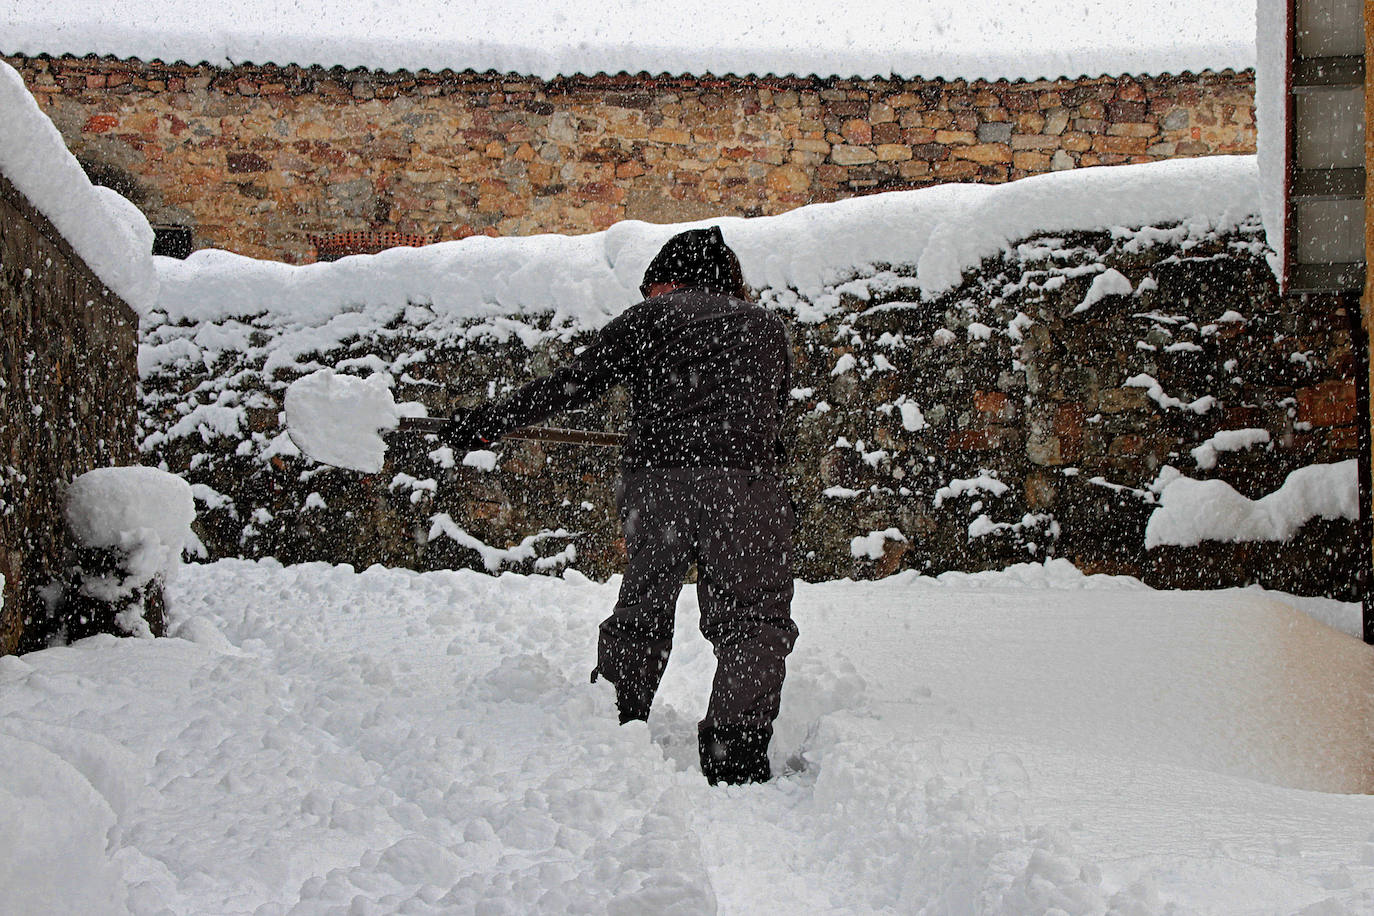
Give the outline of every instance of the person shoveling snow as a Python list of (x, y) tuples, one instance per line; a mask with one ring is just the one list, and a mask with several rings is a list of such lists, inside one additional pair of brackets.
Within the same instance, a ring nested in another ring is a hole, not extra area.
[[(601, 626), (594, 681), (601, 676), (615, 686), (621, 722), (646, 720), (671, 650), (674, 605), (688, 567), (696, 563), (703, 597), (701, 629), (715, 647), (719, 663), (709, 708), (698, 729), (702, 769), (711, 784), (767, 781), (771, 776), (767, 752), (785, 673), (785, 662), (798, 634), (790, 614), (793, 510), (778, 473), (785, 456), (780, 430), (793, 372), (790, 336), (780, 317), (750, 302), (737, 256), (716, 227), (680, 233), (669, 240), (648, 267), (640, 287), (645, 299), (608, 324), (571, 364), (532, 382), (501, 400), (443, 419), (414, 415), (422, 406), (394, 402), (387, 377), (353, 378), (322, 369), (290, 385), (285, 400), (289, 436), (309, 456), (324, 463), (370, 473), (382, 470), (388, 434), (398, 430), (437, 432), (457, 451), (484, 449), (499, 438), (525, 438), (622, 447), (622, 473), (616, 488), (629, 562), (616, 606)], [(585, 405), (620, 382), (630, 390), (632, 405), (630, 435), (528, 426), (561, 411)]]
[(631, 394), (631, 430), (623, 448), (617, 500), (625, 532), (628, 565), (614, 610), (601, 625), (595, 679), (602, 676), (614, 685), (621, 723), (647, 719), (672, 646), (674, 606), (689, 564), (697, 564), (702, 602), (701, 629), (714, 646), (718, 665), (707, 712), (698, 729), (701, 767), (711, 784), (758, 782), (772, 778), (767, 753), (785, 674), (785, 662), (798, 634), (790, 610), (793, 588), (790, 559), (793, 512), (779, 473), (783, 455), (781, 424), (791, 377), (791, 342), (782, 318), (748, 301), (738, 259), (716, 227), (674, 235), (651, 262), (640, 286), (645, 299), (609, 323), (572, 363), (530, 383), (501, 400), (455, 415), (441, 434), (457, 451), (484, 448), (508, 431), (590, 402), (620, 382)]

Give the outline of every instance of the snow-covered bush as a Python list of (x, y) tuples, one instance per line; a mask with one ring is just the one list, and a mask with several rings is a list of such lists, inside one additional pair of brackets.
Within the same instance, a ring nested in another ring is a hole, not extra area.
[(78, 638), (100, 631), (136, 636), (160, 636), (163, 628), (162, 588), (174, 575), (185, 547), (197, 543), (190, 527), (196, 516), (191, 486), (180, 477), (151, 467), (98, 468), (74, 479), (67, 492), (66, 519), (77, 548), (61, 610), (68, 638)]

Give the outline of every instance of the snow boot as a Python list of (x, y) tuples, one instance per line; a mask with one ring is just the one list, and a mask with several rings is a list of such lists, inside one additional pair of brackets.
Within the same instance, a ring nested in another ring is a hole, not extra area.
[(749, 727), (713, 727), (702, 724), (698, 728), (701, 768), (710, 785), (724, 784), (731, 785), (767, 782), (772, 776), (767, 754), (772, 728)]

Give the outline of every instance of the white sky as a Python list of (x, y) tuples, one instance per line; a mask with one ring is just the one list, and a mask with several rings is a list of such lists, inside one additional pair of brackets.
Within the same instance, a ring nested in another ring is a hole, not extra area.
[(1255, 0), (1041, 0), (1035, 4), (987, 0), (851, 0), (841, 3), (768, 0), (759, 4), (574, 0), (555, 2), (468, 0), (406, 0), (401, 4), (362, 0), (245, 0), (217, 3), (189, 0), (0, 0), (0, 53), (100, 54), (168, 60), (362, 66), (384, 69), (493, 70), (549, 77), (578, 73), (619, 72), (873, 76), (1010, 79), (1251, 67), (1255, 58)]

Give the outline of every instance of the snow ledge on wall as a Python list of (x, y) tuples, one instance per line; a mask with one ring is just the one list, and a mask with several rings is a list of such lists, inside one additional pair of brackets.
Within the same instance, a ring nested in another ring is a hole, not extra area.
[(141, 315), (150, 311), (157, 299), (158, 281), (152, 258), (153, 230), (136, 206), (110, 189), (94, 186), (66, 146), (58, 130), (29, 93), (17, 71), (0, 60), (0, 159), (0, 171), (34, 207), (41, 211), (102, 282)]
[(1303, 525), (1314, 518), (1359, 520), (1359, 498), (1356, 461), (1351, 459), (1337, 463), (1312, 465), (1293, 471), (1279, 489), (1256, 500), (1247, 499), (1222, 479), (1195, 480), (1166, 465), (1153, 487), (1159, 494), (1159, 506), (1150, 517), (1145, 532), (1146, 549), (1167, 545), (1194, 546), (1206, 540), (1230, 542), (1287, 540)]
[[(758, 289), (792, 290), (814, 304), (797, 314), (800, 321), (824, 320), (827, 299), (839, 300), (828, 287), (865, 264), (914, 266), (919, 294), (928, 300), (958, 284), (966, 271), (1024, 238), (1039, 233), (1178, 223), (1196, 232), (1236, 225), (1259, 211), (1254, 156), (1215, 156), (1135, 165), (1084, 168), (1030, 177), (1002, 185), (952, 184), (809, 205), (772, 217), (718, 219), (677, 225), (623, 221), (600, 233), (469, 239), (300, 266), (252, 259), (217, 250), (200, 250), (185, 260), (155, 258), (162, 283), (158, 306), (165, 321), (197, 324), (249, 319), (260, 325), (306, 329), (335, 324), (334, 333), (359, 332), (375, 311), (425, 307), (439, 323), (547, 315), (553, 328), (594, 331), (639, 299), (638, 286), (648, 262), (670, 235), (688, 228), (718, 225), (740, 258), (747, 282)], [(141, 355), (145, 370), (162, 358), (145, 347)]]

